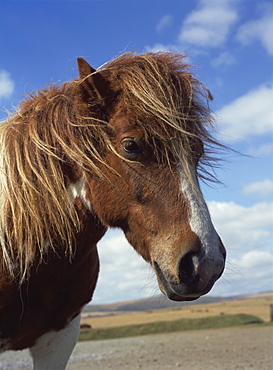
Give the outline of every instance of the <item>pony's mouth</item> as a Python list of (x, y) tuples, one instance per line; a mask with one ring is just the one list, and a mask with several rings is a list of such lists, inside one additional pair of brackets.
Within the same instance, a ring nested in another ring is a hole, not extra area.
[[(211, 289), (216, 281), (220, 276), (216, 275), (212, 276), (208, 281), (206, 285), (200, 284), (201, 278), (198, 274), (194, 276), (195, 277), (187, 281), (183, 281), (177, 282), (177, 279), (167, 278), (166, 277), (160, 267), (156, 261), (154, 261), (153, 265), (155, 269), (157, 277), (159, 287), (163, 294), (167, 296), (170, 300), (177, 301), (192, 301), (197, 299), (201, 296), (208, 293)], [(200, 285), (203, 287), (200, 290)]]

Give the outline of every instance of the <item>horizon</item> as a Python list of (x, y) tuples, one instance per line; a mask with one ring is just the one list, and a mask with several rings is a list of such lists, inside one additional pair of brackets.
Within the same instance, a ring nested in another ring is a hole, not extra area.
[(157, 296), (144, 298), (140, 298), (128, 300), (120, 301), (116, 301), (104, 303), (95, 303), (92, 301), (89, 302), (87, 306), (95, 306), (108, 305), (123, 303), (136, 302), (144, 300), (151, 300), (159, 298), (165, 298), (169, 301), (179, 305), (180, 304), (186, 304), (190, 306), (192, 304), (198, 304), (200, 299), (204, 298), (215, 299), (219, 299), (223, 300), (228, 299), (245, 297), (249, 297), (257, 295), (258, 296), (268, 295), (268, 294), (273, 297), (273, 290), (271, 291), (263, 291), (255, 293), (245, 294), (226, 296), (215, 296), (210, 294), (210, 295), (206, 294), (193, 301), (173, 301), (171, 300), (162, 293), (159, 293)]

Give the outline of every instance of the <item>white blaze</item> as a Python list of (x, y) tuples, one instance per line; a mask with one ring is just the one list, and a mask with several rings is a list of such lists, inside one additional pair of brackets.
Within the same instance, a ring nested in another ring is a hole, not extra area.
[(219, 237), (212, 223), (208, 208), (200, 190), (199, 186), (198, 181), (194, 173), (191, 174), (195, 182), (196, 189), (193, 189), (193, 187), (186, 175), (181, 170), (181, 190), (183, 194), (187, 198), (190, 208), (190, 215), (189, 224), (193, 232), (198, 236), (205, 253), (215, 254), (215, 256), (220, 255), (220, 244)]

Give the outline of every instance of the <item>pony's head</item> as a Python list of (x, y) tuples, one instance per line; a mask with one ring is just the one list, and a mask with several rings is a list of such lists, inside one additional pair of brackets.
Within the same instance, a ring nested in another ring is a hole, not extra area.
[(198, 170), (203, 160), (207, 158), (208, 146), (215, 143), (207, 132), (211, 122), (207, 100), (210, 95), (207, 91), (191, 74), (187, 65), (180, 56), (168, 53), (149, 53), (144, 55), (126, 54), (110, 62), (103, 69), (95, 71), (82, 57), (78, 59), (80, 78), (77, 83), (81, 95), (79, 106), (82, 117), (100, 127), (104, 134), (104, 140), (96, 136), (96, 165), (99, 171), (84, 171), (85, 186), (84, 193), (90, 207), (103, 225), (121, 228), (132, 246), (154, 268), (160, 289), (172, 300), (192, 300), (208, 292), (223, 272), (225, 261), (225, 249), (213, 225), (198, 183)]

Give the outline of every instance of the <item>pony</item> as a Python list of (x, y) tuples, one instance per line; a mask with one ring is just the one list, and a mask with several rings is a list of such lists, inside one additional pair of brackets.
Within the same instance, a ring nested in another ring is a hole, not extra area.
[(199, 185), (199, 178), (208, 178), (209, 171), (203, 165), (212, 163), (212, 152), (218, 143), (212, 136), (213, 119), (209, 107), (210, 93), (195, 77), (184, 55), (169, 53), (146, 53), (139, 55), (129, 51), (110, 61), (102, 68), (95, 70), (82, 58), (78, 58), (79, 77), (58, 86), (52, 84), (47, 88), (26, 96), (15, 113), (9, 115), (0, 128), (0, 351), (30, 349), (35, 369), (64, 369), (76, 343), (80, 326), (80, 314), (84, 306), (91, 301), (99, 273), (99, 260), (97, 244), (109, 227), (122, 229), (129, 243), (153, 268), (161, 291), (173, 301), (190, 301), (208, 293), (224, 270), (226, 251), (213, 225)]

